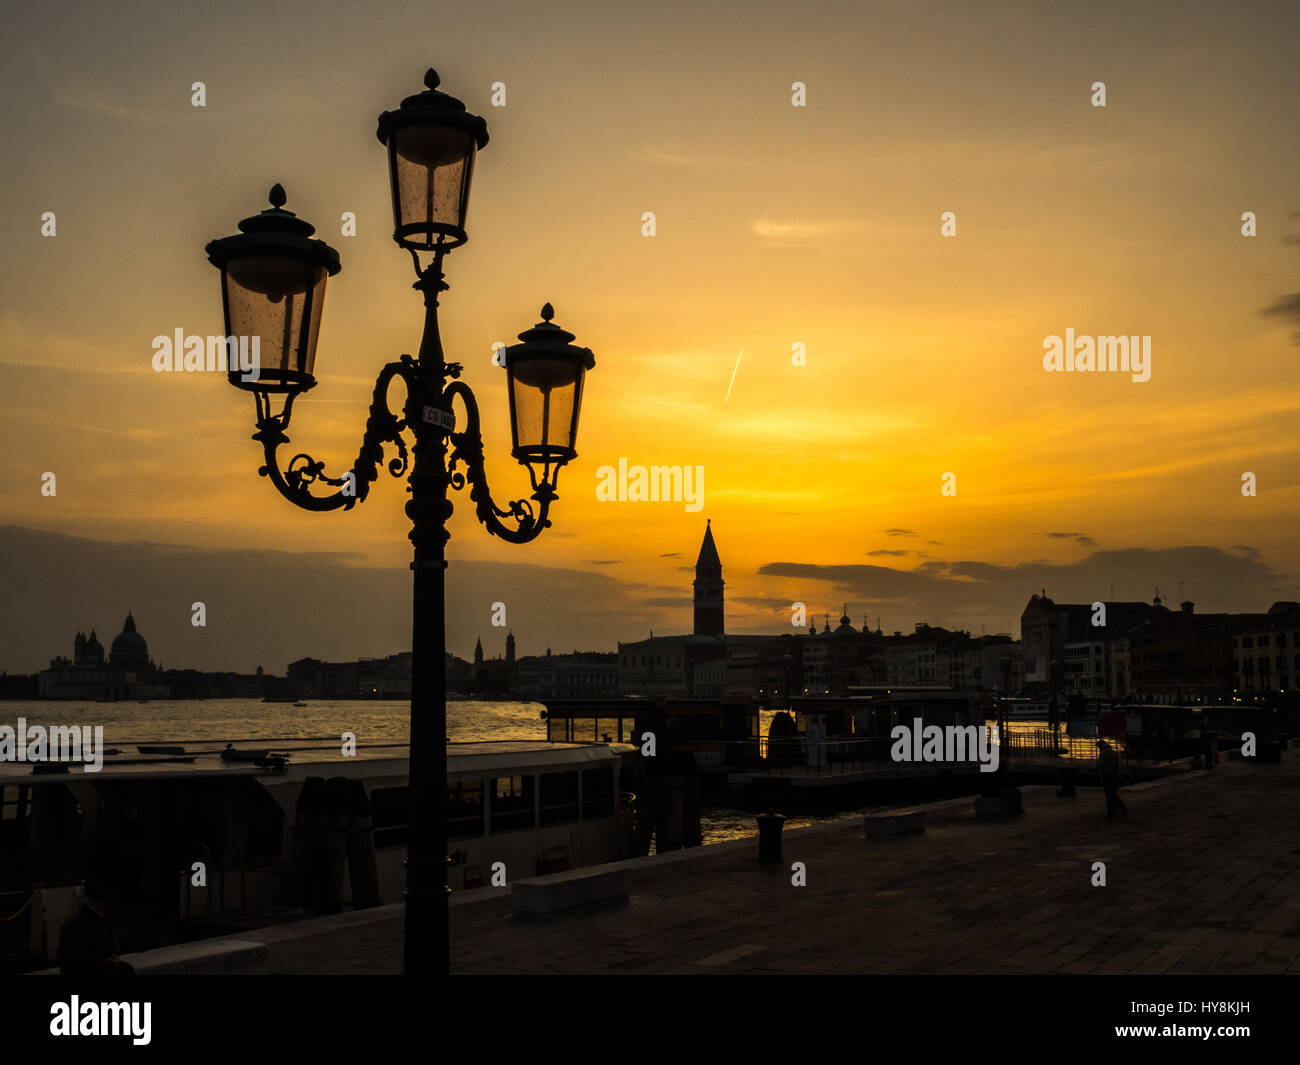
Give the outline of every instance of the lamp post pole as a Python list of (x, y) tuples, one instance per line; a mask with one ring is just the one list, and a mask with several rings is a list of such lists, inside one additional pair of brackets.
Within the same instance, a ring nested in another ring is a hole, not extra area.
[[(446, 708), (445, 553), (452, 507), (448, 491), (468, 488), (476, 518), (491, 534), (516, 545), (531, 542), (548, 526), (559, 470), (577, 455), (575, 444), (585, 373), (595, 365), (591, 350), (571, 344), (575, 337), (552, 322), (552, 306), (504, 352), (514, 458), (529, 471), (532, 495), (498, 507), (487, 483), (477, 401), (461, 377), (461, 364), (445, 361), (437, 317), (444, 254), (467, 241), (464, 221), (475, 152), (487, 143), (486, 124), (455, 98), (438, 91), (438, 75), (429, 69), (425, 89), (379, 117), (378, 137), (388, 150), (395, 223), (394, 240), (412, 256), (426, 312), (418, 355), (384, 365), (377, 378), (359, 456), (342, 478), (328, 477), (323, 463), (300, 451), (283, 466), (279, 458), (296, 397), (315, 386), (314, 365), (327, 278), (342, 270), (336, 250), (313, 236), (314, 227), (285, 208), (286, 192), (278, 184), (270, 190), (271, 207), (238, 223), (241, 233), (209, 242), (207, 257), (222, 273), (223, 310), (230, 347), (229, 382), (256, 397), (256, 439), (265, 451), (260, 471), (290, 503), (311, 511), (349, 510), (366, 498), (382, 463), (393, 477), (408, 476), (413, 605), (404, 960), (406, 974), (443, 975), (449, 972), (448, 783)], [(400, 377), (407, 394), (401, 418), (389, 409), (388, 386)], [(259, 350), (266, 356), (259, 364), (245, 367), (242, 352)], [(332, 495), (313, 494), (318, 483), (334, 487)], [(465, 414), (459, 422), (452, 409), (458, 398)], [(409, 459), (404, 434), (415, 437)], [(385, 463), (386, 444), (397, 454)], [(419, 253), (433, 256), (422, 268)]]
[(450, 534), (445, 524), (453, 508), (447, 498), (446, 437), (440, 428), (432, 432), (424, 410), (437, 406), (445, 385), (443, 354), (437, 321), (437, 303), (442, 280), (439, 255), (417, 284), (424, 296), (426, 314), (418, 361), (420, 384), (408, 397), (407, 422), (417, 427), (406, 515), (412, 520), (413, 573), (412, 681), (410, 715), (409, 800), (404, 972), (410, 974), (448, 975), (450, 958), (449, 915), (450, 888), (447, 882), (447, 772), (446, 725), (445, 546)]

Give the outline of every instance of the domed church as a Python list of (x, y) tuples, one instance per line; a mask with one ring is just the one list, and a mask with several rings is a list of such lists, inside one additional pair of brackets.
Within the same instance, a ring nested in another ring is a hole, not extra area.
[(112, 642), (110, 654), (110, 665), (114, 668), (137, 670), (149, 669), (151, 665), (148, 656), (147, 642), (137, 630), (133, 616), (129, 611), (122, 631)]
[(94, 700), (100, 701), (134, 699), (165, 698), (171, 695), (168, 686), (162, 682), (161, 671), (149, 658), (147, 641), (137, 630), (133, 614), (128, 612), (121, 632), (113, 640), (106, 660), (104, 649), (93, 629), (88, 639), (81, 631), (74, 637), (74, 654), (72, 659), (61, 656), (51, 660), (49, 669), (40, 672), (39, 695), (45, 699)]

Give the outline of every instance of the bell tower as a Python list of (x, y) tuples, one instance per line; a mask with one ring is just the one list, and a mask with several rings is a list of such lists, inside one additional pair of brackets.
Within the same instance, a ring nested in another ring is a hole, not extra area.
[(706, 530), (695, 568), (694, 593), (694, 635), (724, 635), (724, 586), (721, 563), (711, 531), (711, 523), (706, 523)]

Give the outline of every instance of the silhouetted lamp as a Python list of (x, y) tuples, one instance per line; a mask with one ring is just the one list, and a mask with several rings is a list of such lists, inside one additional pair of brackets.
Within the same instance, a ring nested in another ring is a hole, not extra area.
[(221, 270), (226, 336), (231, 337), (259, 337), (259, 379), (249, 382), (229, 363), (229, 380), (238, 387), (261, 393), (279, 392), (295, 394), (315, 386), (313, 371), (327, 278), (341, 271), (338, 253), (324, 241), (311, 238), (315, 227), (284, 208), (287, 193), (278, 183), (269, 192), (271, 207), (238, 223), (239, 234), (210, 241), (205, 249), (211, 262)]
[(546, 303), (541, 311), (542, 321), (517, 336), (521, 343), (505, 348), (504, 361), (507, 368), (514, 458), (528, 468), (534, 490), (553, 492), (559, 469), (576, 456), (576, 438), (585, 372), (595, 366), (592, 351), (573, 345), (574, 335), (554, 324), (552, 304)]
[[(407, 516), (412, 520), (413, 619), (404, 968), (408, 974), (446, 975), (449, 970), (447, 819), (445, 588), (447, 521), (454, 509), (448, 492), (468, 489), (476, 517), (489, 533), (515, 544), (529, 543), (549, 527), (558, 469), (576, 457), (575, 441), (585, 373), (595, 365), (591, 350), (573, 345), (574, 335), (553, 324), (550, 303), (538, 323), (505, 350), (514, 457), (528, 469), (533, 491), (529, 498), (495, 502), (487, 481), (477, 399), (461, 376), (463, 364), (445, 360), (437, 319), (439, 294), (448, 289), (441, 266), (445, 252), (466, 242), (466, 208), (475, 155), (489, 140), (484, 119), (468, 113), (461, 101), (437, 90), (439, 76), (430, 68), (425, 78), (426, 89), (379, 116), (378, 138), (387, 148), (397, 243), (411, 254), (426, 314), (417, 356), (406, 354), (379, 369), (357, 459), (341, 476), (329, 476), (324, 463), (301, 451), (282, 461), (294, 398), (315, 385), (314, 364), (327, 278), (341, 270), (337, 251), (313, 236), (314, 227), (287, 210), (282, 186), (271, 189), (271, 208), (239, 223), (239, 234), (211, 241), (205, 251), (220, 270), (227, 335), (260, 337), (260, 380), (246, 382), (238, 369), (230, 372), (231, 383), (254, 392), (257, 405), (256, 433), (265, 457), (258, 471), (293, 505), (312, 511), (350, 510), (366, 499), (381, 470), (408, 480)], [(390, 408), (389, 388), (398, 379), (408, 394), (399, 414)], [(285, 397), (282, 410), (271, 410), (273, 393)], [(420, 251), (433, 253), (431, 261), (421, 266)]]
[(446, 251), (466, 243), (465, 219), (476, 151), (486, 146), (488, 135), (484, 118), (468, 113), (463, 102), (436, 89), (441, 80), (431, 67), (425, 76), (426, 91), (405, 98), (397, 110), (384, 112), (379, 116), (377, 137), (387, 147), (395, 225), (394, 238), (401, 246), (414, 250)]

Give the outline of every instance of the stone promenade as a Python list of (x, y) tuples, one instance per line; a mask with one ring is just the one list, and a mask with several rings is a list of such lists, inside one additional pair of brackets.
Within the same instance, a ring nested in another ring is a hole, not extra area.
[[(610, 908), (535, 922), (511, 919), (508, 890), (461, 900), (452, 908), (452, 971), (459, 974), (698, 973), (1300, 973), (1300, 758), (1293, 750), (1276, 766), (1226, 762), (1223, 768), (1124, 789), (1129, 819), (1105, 821), (1101, 790), (1081, 787), (1075, 799), (1058, 799), (1051, 787), (1026, 788), (1024, 814), (1009, 820), (976, 819), (970, 798), (930, 807), (925, 834), (866, 842), (859, 819), (787, 832), (781, 866), (759, 865), (756, 839), (639, 861), (632, 869), (629, 901)], [(307, 936), (287, 928), (251, 973), (400, 973), (401, 910), (392, 908), (360, 923)], [(806, 865), (807, 887), (791, 886), (791, 862)], [(1094, 862), (1106, 863), (1106, 887), (1092, 887)]]

